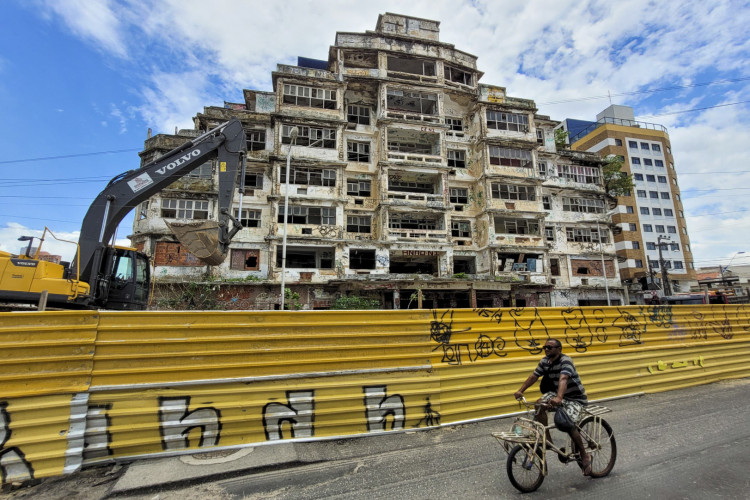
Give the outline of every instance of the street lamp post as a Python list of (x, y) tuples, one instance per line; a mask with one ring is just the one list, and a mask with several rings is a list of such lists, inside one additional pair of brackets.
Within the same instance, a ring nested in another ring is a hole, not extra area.
[(297, 127), (292, 127), (290, 133), (290, 141), (286, 159), (285, 182), (284, 213), (284, 218), (282, 242), (282, 258), (281, 281), (280, 302), (282, 312), (285, 307), (285, 280), (286, 260), (287, 240), (288, 218), (289, 216), (288, 209), (290, 182), (290, 162), (292, 147), (296, 142), (298, 131)]
[[(608, 279), (606, 271), (604, 255), (604, 249), (602, 240), (602, 234), (600, 228), (600, 220), (596, 218), (597, 232), (599, 239), (600, 253), (602, 269), (605, 287), (605, 291), (607, 299), (607, 305), (611, 307), (611, 301), (608, 284)], [(610, 217), (614, 214), (619, 212), (616, 208), (605, 213), (604, 216), (605, 218)]]
[(746, 251), (738, 251), (733, 255), (728, 264), (724, 267), (720, 266), (720, 272), (723, 283), (724, 278), (724, 274), (729, 268), (732, 262), (737, 255), (746, 253), (744, 252)]
[(662, 240), (671, 241), (669, 238), (661, 235), (657, 238), (657, 242), (659, 254), (659, 261), (662, 272), (662, 291), (665, 296), (671, 296), (671, 286), (668, 279), (668, 274), (665, 263), (663, 259), (662, 249), (662, 245), (667, 243), (662, 243)]

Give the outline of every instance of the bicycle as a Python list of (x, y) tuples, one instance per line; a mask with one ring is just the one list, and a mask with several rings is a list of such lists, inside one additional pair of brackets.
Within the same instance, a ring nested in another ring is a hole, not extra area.
[[(532, 419), (536, 403), (528, 403), (525, 398), (520, 398), (519, 406), (526, 406), (526, 417), (521, 416), (516, 418), (510, 432), (496, 432), (492, 434), (502, 445), (508, 456), (506, 468), (510, 482), (518, 490), (525, 493), (534, 491), (540, 487), (547, 474), (546, 453), (548, 449), (556, 453), (560, 461), (566, 464), (575, 460), (582, 469), (581, 458), (572, 439), (568, 435), (568, 447), (559, 448), (547, 440), (547, 431), (555, 427), (553, 423), (546, 426)], [(600, 416), (611, 411), (608, 407), (588, 405), (583, 411), (583, 415), (577, 426), (591, 460), (591, 477), (598, 478), (608, 475), (613, 469), (617, 454), (616, 442), (611, 426)], [(553, 408), (549, 404), (540, 404), (545, 411)]]

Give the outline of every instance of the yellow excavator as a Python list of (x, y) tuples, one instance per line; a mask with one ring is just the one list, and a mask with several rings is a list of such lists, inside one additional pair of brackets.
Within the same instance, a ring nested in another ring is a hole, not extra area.
[(143, 310), (147, 308), (151, 286), (150, 267), (147, 256), (133, 248), (111, 245), (107, 243), (124, 217), (139, 204), (207, 161), (217, 158), (219, 194), (218, 221), (171, 223), (170, 228), (177, 238), (189, 251), (209, 265), (217, 265), (225, 259), (232, 238), (242, 227), (230, 212), (238, 171), (244, 164), (247, 148), (244, 130), (239, 120), (232, 119), (136, 170), (129, 171), (113, 178), (93, 202), (83, 220), (75, 259), (70, 263), (55, 263), (40, 259), (41, 243), (32, 256), (32, 241), (29, 236), (21, 239), (29, 242), (26, 252), (18, 255), (0, 251), (0, 303), (38, 303), (43, 294), (50, 307), (79, 309)]

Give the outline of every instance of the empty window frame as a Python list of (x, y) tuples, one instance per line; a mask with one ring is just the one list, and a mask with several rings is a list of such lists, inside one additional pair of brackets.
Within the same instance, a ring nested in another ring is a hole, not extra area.
[(436, 76), (435, 63), (432, 61), (413, 58), (403, 58), (395, 56), (387, 56), (387, 70), (390, 72), (395, 72), (412, 74), (426, 76)]
[(507, 200), (513, 200), (534, 201), (536, 198), (536, 194), (534, 186), (512, 185), (493, 183), (491, 186), (491, 194), (492, 198)]
[(255, 228), (260, 227), (261, 219), (261, 210), (243, 209), (240, 215), (236, 209), (234, 212), (235, 217), (240, 221), (242, 227), (249, 228)]
[(551, 210), (551, 197), (549, 196), (542, 196), (543, 208), (543, 209), (547, 210)]
[(526, 150), (513, 148), (503, 148), (495, 146), (489, 146), (489, 152), (490, 164), (495, 165), (518, 167), (532, 167), (532, 155), (530, 150)]
[(371, 233), (371, 216), (347, 215), (347, 231), (355, 233)]
[(542, 129), (538, 128), (536, 130), (537, 143), (540, 144), (544, 144), (544, 132)]
[[(336, 217), (335, 208), (327, 207), (289, 206), (289, 216), (287, 219), (287, 223), (300, 224), (336, 225)], [(279, 214), (277, 220), (280, 224), (284, 222), (284, 205), (279, 205)]]
[(460, 238), (471, 238), (471, 225), (470, 221), (464, 220), (451, 220), (451, 233), (453, 237)]
[(449, 199), (450, 203), (457, 204), (468, 204), (468, 188), (462, 188), (450, 187), (449, 190)]
[(358, 249), (353, 249), (349, 248), (349, 269), (367, 269), (372, 270), (376, 268), (376, 250)]
[[(314, 186), (325, 186), (332, 187), (336, 185), (336, 171), (333, 169), (321, 169), (309, 167), (291, 166), (290, 171), (290, 184)], [(286, 169), (282, 166), (280, 169), (280, 183), (286, 183)]]
[(189, 178), (208, 179), (212, 178), (212, 165), (210, 161), (204, 163), (198, 167), (189, 172), (185, 176)]
[(357, 105), (347, 105), (347, 122), (352, 123), (366, 125), (370, 125), (370, 108), (368, 107)]
[(523, 234), (540, 235), (540, 227), (537, 219), (520, 219), (499, 217), (495, 217), (494, 222), (495, 232), (499, 234)]
[(387, 109), (390, 111), (401, 111), (427, 115), (436, 115), (438, 112), (438, 95), (433, 93), (407, 91), (396, 89), (388, 89), (387, 94)]
[(260, 251), (256, 249), (255, 250), (239, 249), (233, 249), (231, 253), (230, 264), (230, 268), (234, 270), (255, 271), (259, 270)]
[(369, 197), (371, 194), (371, 181), (369, 180), (347, 179), (347, 195), (352, 196), (362, 196)]
[(363, 142), (347, 141), (347, 161), (369, 163), (370, 159), (370, 142)]
[(473, 78), (472, 73), (465, 71), (459, 69), (451, 66), (445, 65), (444, 68), (444, 76), (445, 80), (452, 82), (461, 84), (469, 86), (473, 86)]
[(448, 132), (464, 132), (463, 120), (459, 118), (445, 117), (445, 123), (448, 127)]
[(589, 167), (577, 165), (558, 165), (557, 171), (558, 177), (565, 178), (574, 182), (593, 184), (601, 184), (601, 176), (600, 169), (595, 167)]
[(434, 150), (433, 144), (427, 143), (406, 142), (392, 141), (388, 141), (388, 152), (396, 152), (418, 154), (432, 155)]
[(248, 151), (258, 151), (266, 149), (266, 130), (248, 130), (247, 133), (247, 147)]
[(579, 242), (590, 243), (594, 242), (596, 243), (600, 242), (600, 232), (601, 234), (601, 243), (608, 243), (609, 241), (608, 230), (601, 228), (598, 230), (595, 228), (574, 228), (568, 227), (566, 230), (566, 237), (568, 242)]
[(513, 131), (520, 132), (528, 132), (529, 128), (528, 121), (528, 115), (487, 110), (486, 113), (488, 128), (492, 129)]
[(548, 226), (544, 228), (545, 236), (546, 241), (550, 242), (554, 242), (555, 240), (555, 231), (554, 227), (550, 227)]
[(285, 84), (283, 87), (283, 103), (288, 104), (325, 109), (336, 109), (337, 105), (336, 98), (336, 90), (313, 87), (309, 87), (300, 85)]
[[(307, 269), (311, 268), (326, 269), (333, 269), (335, 252), (333, 248), (316, 248), (294, 247), (288, 247), (286, 254), (286, 268), (293, 269)], [(281, 269), (282, 263), (282, 245), (278, 245), (276, 253), (276, 267)]]
[(191, 200), (163, 199), (161, 205), (161, 217), (166, 218), (189, 219), (204, 220), (208, 219), (208, 201)]
[(244, 187), (247, 189), (263, 188), (263, 172), (258, 172), (246, 171), (244, 179)]
[(442, 219), (432, 218), (428, 216), (416, 214), (391, 214), (389, 217), (389, 228), (394, 229), (407, 229), (434, 230), (443, 229)]
[[(296, 139), (295, 145), (301, 146), (330, 149), (335, 149), (336, 145), (336, 129), (330, 128), (318, 128), (303, 126), (295, 126), (298, 130), (298, 135)], [(282, 125), (282, 144), (292, 144), (291, 131), (294, 125)]]
[(450, 150), (450, 148), (447, 152), (448, 164), (449, 167), (462, 168), (466, 168), (466, 152), (463, 150)]
[(600, 199), (580, 198), (573, 198), (563, 197), (562, 199), (564, 211), (591, 213), (605, 213), (605, 205), (604, 200)]
[(541, 178), (542, 177), (546, 177), (548, 172), (547, 163), (543, 161), (539, 161), (537, 164), (538, 172)]
[(388, 178), (388, 187), (389, 191), (418, 193), (431, 194), (435, 194), (436, 190), (436, 186), (430, 183)]

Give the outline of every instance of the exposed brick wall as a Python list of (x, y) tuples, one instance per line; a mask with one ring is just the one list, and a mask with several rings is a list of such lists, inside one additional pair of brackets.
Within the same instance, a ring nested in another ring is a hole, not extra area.
[(154, 261), (156, 266), (172, 266), (195, 267), (204, 265), (201, 261), (187, 250), (180, 243), (162, 242), (157, 242), (155, 252)]

